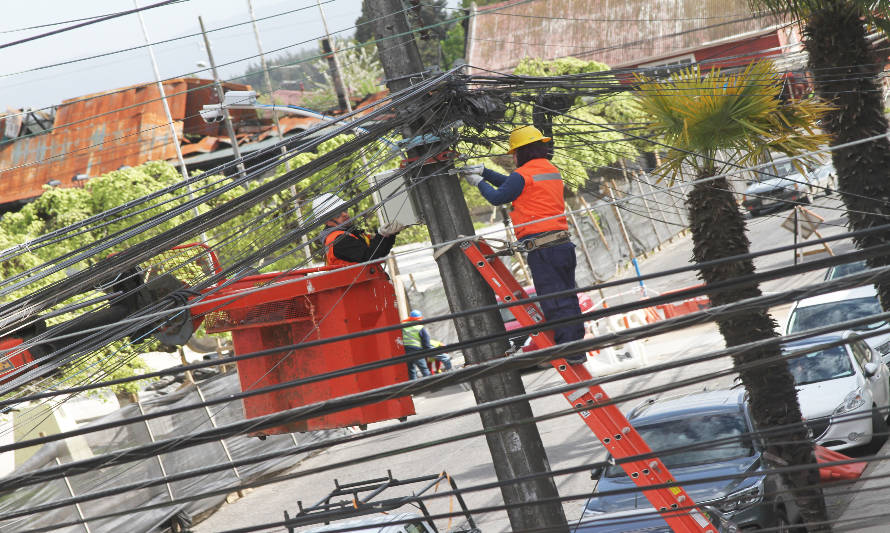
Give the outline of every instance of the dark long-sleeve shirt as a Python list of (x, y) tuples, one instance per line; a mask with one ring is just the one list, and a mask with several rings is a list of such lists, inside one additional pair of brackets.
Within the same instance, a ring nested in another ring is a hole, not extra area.
[(478, 187), (483, 197), (493, 205), (501, 205), (514, 201), (522, 193), (525, 183), (521, 175), (514, 171), (508, 175), (504, 175), (486, 168), (482, 173), (483, 181), (479, 183)]
[(428, 332), (425, 327), (420, 330), (419, 336), (420, 335), (422, 345), (424, 349), (432, 349), (433, 347), (431, 343), (431, 338)]
[(370, 237), (370, 241), (367, 245), (363, 237), (364, 232), (361, 229), (353, 227), (345, 230), (359, 238), (354, 238), (344, 235), (342, 235), (334, 241), (333, 248), (334, 255), (339, 259), (355, 263), (359, 263), (382, 258), (388, 255), (394, 244), (395, 240), (395, 236), (384, 237), (377, 233)]

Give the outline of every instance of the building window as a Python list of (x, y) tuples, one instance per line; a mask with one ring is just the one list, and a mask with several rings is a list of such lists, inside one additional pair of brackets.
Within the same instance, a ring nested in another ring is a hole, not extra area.
[(639, 67), (645, 70), (642, 72), (648, 77), (661, 79), (670, 77), (670, 75), (683, 69), (695, 62), (695, 58), (693, 54), (689, 54), (688, 56), (676, 57), (641, 65)]

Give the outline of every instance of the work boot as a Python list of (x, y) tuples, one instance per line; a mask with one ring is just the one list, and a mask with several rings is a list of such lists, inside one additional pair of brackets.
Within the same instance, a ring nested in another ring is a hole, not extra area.
[(564, 358), (569, 364), (578, 365), (582, 365), (587, 362), (587, 356), (586, 354), (576, 355)]

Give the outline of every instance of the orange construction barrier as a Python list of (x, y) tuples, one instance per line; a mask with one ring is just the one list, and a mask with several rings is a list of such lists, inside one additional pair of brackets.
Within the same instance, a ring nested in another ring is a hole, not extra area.
[[(863, 462), (850, 463), (820, 467), (819, 471), (820, 475), (820, 480), (824, 481), (839, 480), (850, 480), (859, 478), (866, 467), (867, 463)], [(837, 462), (851, 460), (850, 457), (821, 446), (816, 445), (815, 447), (815, 453), (818, 463)]]

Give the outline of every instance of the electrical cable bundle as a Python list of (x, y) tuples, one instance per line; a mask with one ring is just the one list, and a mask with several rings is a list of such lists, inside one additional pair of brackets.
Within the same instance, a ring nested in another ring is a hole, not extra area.
[[(526, 103), (548, 112), (560, 111), (534, 100), (534, 95), (554, 88), (600, 100), (628, 90), (614, 81), (615, 72), (535, 79), (512, 76), (459, 76), (453, 71), (423, 81), (382, 101), (292, 137), (262, 151), (267, 155), (285, 153), (232, 178), (217, 177), (242, 161), (234, 161), (107, 212), (53, 232), (34, 241), (0, 252), (0, 260), (8, 261), (73, 236), (118, 224), (120, 228), (77, 250), (1, 281), (0, 336), (11, 336), (37, 323), (47, 313), (67, 314), (109, 308), (135, 294), (135, 289), (112, 290), (137, 275), (132, 269), (148, 262), (173, 275), (190, 275), (189, 286), (107, 326), (93, 326), (76, 319), (62, 327), (50, 326), (26, 341), (19, 350), (42, 343), (71, 340), (62, 351), (45, 355), (51, 366), (36, 365), (13, 374), (11, 380), (0, 385), (0, 408), (7, 409), (29, 401), (61, 402), (77, 394), (100, 387), (136, 381), (139, 377), (109, 380), (107, 370), (92, 373), (87, 368), (74, 381), (56, 381), (52, 372), (128, 335), (133, 342), (189, 314), (196, 303), (230, 301), (217, 296), (220, 288), (284, 260), (291, 261), (269, 284), (286, 283), (286, 274), (319, 257), (318, 250), (301, 257), (324, 218), (320, 212), (294, 223), (298, 208), (277, 197), (296, 185), (306, 197), (350, 191), (345, 208), (354, 209), (357, 222), (367, 222), (380, 206), (370, 199), (387, 183), (408, 179), (406, 194), (425, 179), (455, 179), (445, 175), (423, 175), (418, 171), (437, 145), (422, 143), (424, 154), (374, 186), (366, 177), (395, 164), (402, 155), (380, 139), (398, 138), (399, 130), (409, 124), (444, 135), (454, 130), (455, 119), (470, 118), (460, 99), (471, 96), (484, 106), (486, 97)], [(32, 514), (200, 476), (267, 459), (333, 447), (415, 429), (513, 403), (556, 397), (579, 386), (557, 385), (465, 409), (457, 409), (360, 434), (333, 438), (288, 450), (115, 486), (113, 471), (162, 454), (247, 433), (287, 421), (305, 419), (408, 394), (435, 391), (494, 373), (521, 370), (542, 362), (677, 331), (749, 309), (761, 309), (843, 289), (871, 284), (888, 276), (887, 269), (873, 269), (838, 279), (783, 291), (628, 330), (483, 363), (412, 382), (397, 384), (236, 423), (96, 456), (92, 458), (0, 479), (0, 490), (13, 491), (73, 475), (95, 475), (93, 490), (72, 498), (0, 515), (0, 520), (21, 520)], [(683, 371), (683, 379), (612, 396), (611, 404), (642, 399), (736, 374), (738, 368), (726, 367), (718, 372), (696, 372), (694, 365), (724, 359), (744, 351), (863, 326), (889, 317), (884, 313), (814, 330), (706, 353), (590, 381), (582, 385), (608, 385), (670, 371)], [(236, 490), (301, 478), (506, 430), (516, 425), (576, 415), (577, 409), (565, 408), (502, 427), (465, 432), (437, 440), (415, 431), (422, 441), (311, 469), (177, 498), (168, 502), (87, 517), (87, 521), (174, 505)], [(392, 354), (377, 362), (267, 387), (246, 387), (240, 394), (51, 436), (32, 438), (0, 448), (6, 452), (196, 409), (223, 409), (231, 401), (392, 365), (404, 365), (411, 357)], [(547, 327), (575, 321), (585, 321), (768, 280), (775, 280), (888, 253), (880, 246), (834, 257), (760, 272), (753, 276), (596, 311), (585, 317), (548, 323)], [(170, 248), (197, 238), (206, 231), (209, 247), (221, 257), (221, 272), (193, 274), (200, 256), (159, 259)], [(639, 124), (594, 124), (570, 113), (561, 114), (586, 132), (607, 131), (635, 141), (654, 142), (634, 133)], [(273, 178), (256, 181), (299, 153), (310, 153), (341, 135), (342, 145)], [(302, 342), (268, 351), (240, 354), (231, 361), (267, 356), (343, 340), (362, 338), (358, 335)], [(568, 293), (601, 289), (698, 269), (700, 264), (646, 276), (582, 287)], [(504, 338), (502, 333), (457, 342), (418, 355), (423, 356), (445, 353)], [(862, 233), (853, 232), (747, 255), (746, 259), (854, 237)], [(560, 478), (605, 464), (586, 458), (579, 464), (539, 475)], [(201, 214), (143, 240), (149, 230), (198, 208)], [(158, 377), (220, 364), (210, 361), (150, 373)], [(426, 318), (420, 325), (491, 310), (475, 309)], [(623, 209), (657, 191), (651, 190), (611, 202)], [(468, 492), (484, 491), (523, 480), (519, 478), (469, 487)], [(263, 524), (232, 530), (247, 531), (300, 524), (299, 520)], [(781, 356), (785, 359), (845, 343), (838, 340)], [(43, 281), (89, 261), (92, 265), (42, 286)], [(473, 506), (475, 513), (503, 511), (506, 505)], [(737, 437), (751, 439), (789, 428), (771, 428)], [(503, 141), (509, 124), (502, 120), (493, 124), (502, 135), (487, 141)], [(510, 336), (539, 333), (544, 325), (510, 331)], [(560, 501), (584, 501), (590, 494), (563, 494)], [(400, 328), (395, 325), (363, 332), (368, 335)], [(472, 157), (498, 154), (492, 149), (466, 154)], [(674, 195), (683, 184), (658, 187)], [(73, 520), (53, 527), (75, 526), (86, 522)], [(10, 348), (0, 358), (9, 360), (17, 352)], [(682, 484), (708, 483), (715, 479), (695, 479)], [(423, 498), (436, 499), (454, 495), (446, 492)], [(858, 460), (879, 462), (887, 457), (875, 456)], [(683, 451), (671, 449), (657, 452), (659, 456)], [(781, 472), (790, 467), (772, 467), (768, 472)], [(638, 488), (627, 488), (626, 494), (639, 494)], [(734, 168), (727, 175), (753, 169)], [(350, 134), (360, 126), (366, 133)], [(236, 226), (225, 226), (240, 216)], [(361, 264), (343, 270), (367, 268)], [(410, 146), (411, 138), (397, 145)], [(886, 416), (885, 407), (874, 412)], [(869, 232), (888, 231), (882, 226)], [(757, 361), (764, 366), (777, 361)]]

